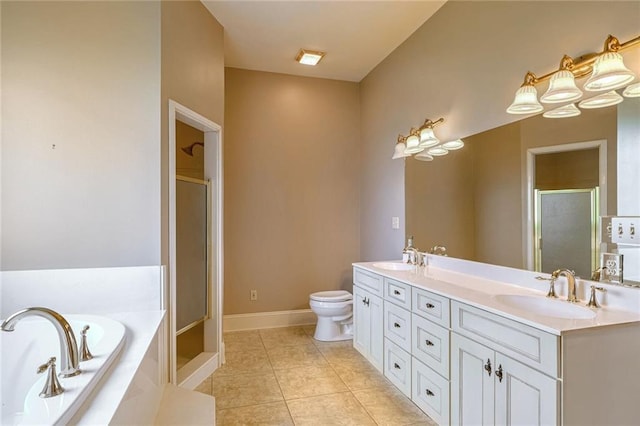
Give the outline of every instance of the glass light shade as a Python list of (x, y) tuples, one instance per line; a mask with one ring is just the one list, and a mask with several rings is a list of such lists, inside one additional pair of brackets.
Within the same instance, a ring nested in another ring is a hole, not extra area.
[(440, 143), (439, 139), (436, 137), (432, 128), (423, 128), (420, 132), (420, 148), (427, 148), (436, 145)]
[(543, 109), (542, 105), (538, 102), (537, 95), (537, 91), (535, 87), (531, 85), (524, 85), (517, 90), (514, 101), (507, 109), (507, 113), (514, 114), (528, 114), (541, 112)]
[(611, 91), (606, 93), (596, 96), (592, 98), (583, 100), (578, 104), (580, 108), (586, 109), (590, 109), (601, 108), (615, 105), (621, 103), (624, 98), (614, 91)]
[(548, 111), (543, 114), (543, 117), (548, 118), (561, 118), (572, 117), (580, 115), (581, 111), (573, 104), (569, 104), (564, 106)]
[(428, 155), (435, 156), (443, 156), (448, 154), (448, 150), (440, 146), (436, 147), (434, 147), (427, 150), (426, 152)]
[(592, 91), (609, 90), (621, 87), (632, 81), (635, 77), (634, 73), (625, 67), (622, 55), (615, 52), (606, 52), (597, 58), (594, 64), (592, 74), (585, 84), (584, 89), (588, 91)]
[(636, 97), (640, 97), (640, 82), (629, 85), (628, 88), (627, 86), (623, 92), (623, 96), (626, 97), (631, 98)]
[(461, 139), (457, 139), (457, 140), (450, 141), (442, 144), (441, 147), (447, 150), (455, 150), (460, 149), (464, 147), (464, 143)]
[(426, 153), (426, 151), (423, 151), (419, 153), (413, 157), (417, 160), (428, 162), (426, 161), (433, 161), (434, 157), (433, 156)]
[(571, 71), (565, 70), (561, 70), (553, 74), (547, 91), (540, 97), (540, 101), (544, 103), (558, 103), (576, 100), (582, 97), (582, 92), (575, 84), (575, 78)]
[(394, 153), (392, 157), (392, 159), (404, 158), (410, 155), (411, 154), (405, 154), (405, 150), (406, 146), (403, 142), (398, 142), (395, 146)]
[(414, 134), (413, 134), (406, 138), (406, 147), (404, 151), (405, 154), (409, 154), (409, 155), (417, 153), (422, 151), (424, 148), (420, 147), (419, 144), (419, 137)]

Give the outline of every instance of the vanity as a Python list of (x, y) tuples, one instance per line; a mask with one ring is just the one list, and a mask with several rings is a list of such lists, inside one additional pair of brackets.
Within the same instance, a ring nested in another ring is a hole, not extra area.
[(420, 408), (440, 425), (532, 424), (545, 425), (637, 425), (640, 418), (640, 308), (639, 290), (609, 285), (601, 308), (589, 308), (585, 306), (591, 281), (577, 280), (579, 303), (567, 303), (567, 284), (562, 278), (555, 283), (559, 299), (545, 298), (549, 284), (535, 279), (536, 273), (464, 260), (425, 254), (426, 267), (422, 267), (395, 262), (353, 263), (354, 293), (354, 347)]

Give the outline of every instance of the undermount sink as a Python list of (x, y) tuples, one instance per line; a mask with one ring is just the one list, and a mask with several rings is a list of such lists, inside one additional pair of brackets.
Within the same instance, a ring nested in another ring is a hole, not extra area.
[(408, 271), (414, 269), (414, 265), (398, 262), (378, 262), (373, 264), (373, 266), (380, 269), (398, 271)]
[(595, 312), (585, 307), (573, 304), (563, 300), (557, 299), (552, 299), (541, 296), (517, 295), (498, 295), (494, 298), (499, 302), (505, 305), (524, 311), (555, 318), (578, 319), (590, 319), (595, 317)]

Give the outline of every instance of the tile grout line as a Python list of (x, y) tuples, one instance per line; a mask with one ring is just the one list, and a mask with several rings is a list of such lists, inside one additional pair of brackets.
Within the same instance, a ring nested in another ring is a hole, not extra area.
[(292, 423), (295, 425), (295, 421), (283, 392), (282, 387), (279, 380), (272, 363), (271, 364), (271, 360), (270, 356), (263, 339), (262, 340), (262, 335), (259, 331), (258, 333), (260, 338), (266, 353), (267, 353), (267, 358), (272, 369), (275, 378), (281, 393), (285, 407), (288, 413)]

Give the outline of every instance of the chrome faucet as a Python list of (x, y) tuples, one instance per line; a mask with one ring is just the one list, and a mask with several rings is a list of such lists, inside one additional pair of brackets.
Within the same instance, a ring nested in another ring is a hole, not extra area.
[(41, 307), (32, 307), (17, 312), (8, 317), (0, 326), (0, 330), (8, 332), (13, 332), (16, 324), (25, 317), (34, 316), (38, 316), (44, 318), (53, 324), (58, 334), (60, 346), (61, 361), (60, 365), (61, 371), (59, 375), (62, 377), (71, 377), (80, 374), (78, 354), (78, 349), (74, 333), (70, 325), (64, 317), (58, 313), (50, 309)]
[(567, 279), (568, 287), (567, 302), (578, 302), (576, 294), (576, 289), (575, 274), (573, 271), (566, 269), (558, 269), (551, 274), (553, 279), (557, 279), (558, 277), (563, 276)]
[(407, 246), (403, 249), (402, 254), (408, 254), (406, 263), (414, 265), (423, 266), (423, 260), (421, 255), (418, 249), (413, 246), (413, 236), (409, 236)]

